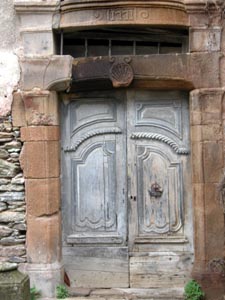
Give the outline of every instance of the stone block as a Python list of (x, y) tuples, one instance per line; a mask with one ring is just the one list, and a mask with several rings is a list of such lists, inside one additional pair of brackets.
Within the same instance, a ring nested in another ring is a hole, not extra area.
[(205, 220), (206, 228), (205, 226), (206, 232), (206, 257), (207, 261), (212, 260), (213, 258), (224, 257), (224, 236), (225, 238), (224, 231), (224, 216), (223, 209), (220, 205), (218, 197), (217, 186), (216, 184), (205, 184)]
[(222, 110), (223, 106), (222, 105), (223, 93), (224, 93), (222, 89), (203, 89), (199, 90), (196, 90), (191, 93), (190, 100), (190, 109), (191, 125), (202, 125), (200, 124), (206, 125), (217, 124), (221, 124), (222, 116)]
[(202, 128), (202, 140), (205, 141), (221, 141), (223, 137), (222, 132), (222, 126), (218, 124), (213, 124), (209, 125), (203, 125)]
[(59, 213), (51, 216), (38, 217), (34, 217), (28, 216), (27, 219), (27, 258), (29, 263), (52, 263), (60, 261), (61, 255), (60, 243), (61, 241), (61, 219)]
[(224, 52), (225, 52), (225, 23), (223, 19), (223, 23), (221, 35), (221, 51)]
[(205, 92), (207, 93), (200, 95), (201, 99), (202, 115), (202, 124), (221, 124), (222, 114), (222, 94), (219, 92)]
[[(168, 60), (168, 54), (163, 54), (159, 55), (155, 54), (142, 56), (133, 56), (130, 64), (134, 72), (134, 78), (133, 87), (147, 87), (179, 89), (184, 88), (190, 90), (194, 88), (216, 88), (220, 87), (220, 81), (219, 66), (221, 57), (220, 53), (216, 52), (212, 53), (172, 54), (171, 53)], [(73, 82), (75, 87), (87, 82), (96, 86), (96, 82), (101, 80), (107, 84), (109, 77), (111, 65), (109, 57), (91, 58), (91, 57), (86, 60), (74, 59), (73, 66)], [(139, 79), (142, 79), (142, 83), (140, 83)], [(146, 84), (146, 80), (148, 77), (147, 86)]]
[(24, 256), (26, 253), (25, 245), (14, 245), (12, 246), (0, 246), (0, 257), (5, 257), (9, 258), (13, 256)]
[(210, 272), (209, 270), (203, 270), (199, 272), (195, 272), (192, 277), (200, 284), (202, 288), (205, 293), (205, 299), (210, 300), (224, 300), (225, 290), (225, 280), (224, 275), (217, 273)]
[(190, 114), (190, 124), (193, 125), (201, 125), (202, 123), (202, 114), (201, 112), (191, 111)]
[(192, 28), (190, 31), (190, 51), (193, 52), (205, 52), (205, 51), (209, 52), (220, 51), (221, 45), (221, 29), (220, 27), (206, 28), (208, 27), (202, 28)]
[(72, 76), (72, 69), (73, 57), (66, 55), (64, 56), (52, 56), (48, 58), (24, 58), (21, 62), (21, 66), (22, 72), (20, 86), (22, 90), (31, 90), (35, 88), (40, 88), (38, 89), (46, 90), (63, 91), (69, 88), (71, 82)]
[[(220, 60), (220, 74), (221, 82), (221, 86), (225, 87), (225, 50), (224, 53)], [(225, 45), (225, 41), (223, 44)]]
[(204, 207), (205, 195), (204, 184), (193, 184), (193, 199), (194, 219), (194, 228), (195, 230), (194, 235), (195, 255), (195, 260), (198, 261), (205, 260), (205, 214)]
[(17, 270), (14, 270), (10, 271), (0, 272), (0, 299), (3, 300), (29, 300), (30, 298), (30, 290), (29, 277), (26, 275), (21, 273)]
[(54, 43), (53, 34), (52, 30), (45, 30), (41, 31), (21, 32), (23, 42), (24, 50), (24, 55), (27, 56), (33, 56), (31, 55), (38, 56), (44, 56), (53, 55), (54, 53)]
[(37, 217), (51, 215), (59, 211), (60, 197), (60, 180), (57, 178), (50, 179), (30, 179), (26, 180), (26, 194), (27, 210), (27, 214)]
[(17, 92), (13, 94), (12, 112), (12, 116), (13, 126), (17, 127), (26, 126), (27, 123), (26, 122), (25, 108), (24, 105), (22, 95), (20, 92)]
[(11, 202), (24, 201), (25, 197), (25, 196), (24, 192), (20, 192), (22, 191), (18, 192), (5, 192), (0, 194), (0, 201), (8, 202), (9, 203)]
[(25, 142), (23, 148), (21, 152), (20, 159), (21, 166), (24, 172), (24, 177), (27, 178), (52, 178), (59, 177), (59, 168), (60, 170), (59, 161), (59, 143), (56, 141), (46, 141), (48, 142), (41, 141), (36, 142)]
[(0, 159), (7, 159), (9, 156), (8, 152), (4, 149), (0, 149)]
[[(49, 29), (50, 31), (52, 28), (52, 13), (50, 12), (45, 11), (41, 11), (41, 6), (38, 14), (32, 15), (26, 12), (24, 13), (19, 13), (20, 17), (20, 30), (25, 31), (28, 29), (37, 30), (37, 31)], [(36, 7), (35, 11), (37, 12), (38, 7)], [(51, 0), (51, 2), (54, 2), (54, 0), (53, 1)], [(43, 1), (41, 4), (43, 5)]]
[[(189, 15), (189, 21), (192, 28), (197, 27), (202, 27), (203, 29), (209, 24), (209, 20), (208, 15), (200, 13), (201, 12), (196, 12), (193, 14), (194, 13), (190, 14)], [(189, 0), (185, 0), (187, 1)]]
[(188, 16), (181, 5), (176, 2), (180, 8), (176, 9), (168, 2), (166, 6), (164, 7), (155, 2), (150, 2), (146, 1), (145, 8), (138, 0), (134, 7), (129, 1), (127, 5), (124, 4), (118, 7), (117, 3), (113, 0), (109, 7), (105, 6), (93, 7), (93, 2), (86, 1), (82, 6), (82, 1), (78, 7), (76, 2), (70, 2), (69, 4), (64, 2), (61, 5), (61, 10), (62, 12), (60, 22), (60, 28), (67, 29), (76, 27), (103, 26), (106, 24), (112, 26), (121, 26), (134, 25), (138, 26), (142, 25), (149, 26), (165, 26), (169, 27), (172, 26), (185, 27), (189, 26)]
[(16, 176), (16, 175), (19, 171), (20, 170), (19, 167), (14, 164), (9, 162), (2, 159), (0, 159), (0, 178), (11, 178), (15, 176)]
[[(221, 142), (205, 142), (203, 146), (203, 157), (204, 173), (204, 177), (205, 183), (218, 183), (220, 179), (223, 172), (223, 143)], [(200, 163), (202, 164), (202, 160)]]
[(59, 131), (59, 127), (57, 126), (32, 126), (28, 127), (22, 127), (21, 130), (21, 140), (24, 141), (28, 142), (29, 141), (58, 141), (60, 138)]
[[(224, 122), (225, 118), (225, 93), (222, 98), (222, 119)], [(225, 87), (225, 84), (224, 85)]]
[(14, 95), (14, 99), (12, 107), (12, 118), (14, 126), (23, 127), (31, 125), (33, 126), (51, 125), (59, 125), (58, 102), (57, 94), (54, 92), (36, 90), (35, 92), (15, 93)]
[(202, 140), (202, 127), (201, 125), (197, 125), (195, 126), (191, 126), (191, 141), (194, 142), (201, 142)]
[(55, 92), (39, 91), (40, 92), (32, 93), (24, 93), (23, 98), (26, 114), (27, 125), (37, 126), (38, 125), (58, 125), (59, 123), (58, 104), (57, 94)]
[(202, 158), (203, 160), (203, 144), (199, 142), (192, 142), (192, 171), (193, 183), (202, 183), (204, 182), (203, 169)]
[(52, 264), (20, 264), (19, 269), (21, 272), (28, 273), (30, 278), (31, 286), (35, 286), (42, 291), (41, 292), (41, 296), (45, 299), (55, 299), (56, 287), (57, 285), (62, 284), (63, 280), (63, 276), (64, 274), (62, 265), (58, 263), (54, 263)]
[(197, 112), (201, 113), (201, 107), (200, 94), (200, 90), (197, 89), (190, 92), (190, 111), (193, 112)]
[(25, 217), (25, 215), (23, 213), (10, 211), (6, 210), (8, 211), (5, 211), (1, 212), (0, 217), (0, 223), (2, 223), (17, 222), (24, 221)]

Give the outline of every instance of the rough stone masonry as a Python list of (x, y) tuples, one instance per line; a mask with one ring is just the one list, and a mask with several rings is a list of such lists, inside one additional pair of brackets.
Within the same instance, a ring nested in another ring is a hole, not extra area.
[(6, 261), (16, 263), (26, 262), (25, 240), (26, 236), (25, 211), (26, 210), (25, 205), (24, 180), (19, 161), (19, 157), (22, 145), (20, 138), (20, 132), (18, 127), (13, 127), (12, 124), (10, 116), (1, 118), (0, 133), (0, 213), (0, 261)]

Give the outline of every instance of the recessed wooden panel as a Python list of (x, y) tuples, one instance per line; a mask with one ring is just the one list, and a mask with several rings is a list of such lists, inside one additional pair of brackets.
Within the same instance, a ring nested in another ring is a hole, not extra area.
[(108, 101), (108, 99), (94, 99), (86, 100), (88, 99), (84, 99), (71, 103), (70, 115), (71, 129), (71, 134), (73, 135), (83, 128), (99, 123), (111, 121), (115, 121), (116, 119), (115, 103), (112, 101)]
[(74, 226), (74, 230), (78, 232), (82, 231), (88, 233), (100, 231), (101, 232), (116, 231), (117, 222), (116, 203), (116, 180), (115, 167), (116, 163), (115, 156), (115, 141), (106, 141), (108, 142), (96, 143), (92, 143), (85, 147), (85, 151), (82, 158), (78, 160), (78, 159), (72, 161), (73, 179), (74, 184), (73, 187), (73, 202), (75, 206)]
[(139, 126), (145, 126), (143, 125), (150, 126), (160, 128), (171, 132), (181, 138), (182, 133), (182, 129), (181, 114), (182, 113), (181, 106), (181, 100), (172, 101), (168, 100), (169, 101), (163, 101), (159, 99), (158, 101), (152, 100), (148, 102), (136, 102), (136, 125)]
[[(137, 192), (138, 202), (139, 230), (140, 234), (150, 233), (154, 234), (167, 233), (171, 233), (179, 230), (182, 225), (181, 209), (182, 205), (181, 193), (182, 189), (182, 174), (180, 171), (180, 162), (175, 163), (176, 159), (168, 149), (168, 147), (159, 143), (155, 148), (148, 146), (138, 146), (137, 170), (138, 170), (137, 184), (138, 188)], [(159, 185), (162, 194), (158, 196), (151, 195), (151, 190), (155, 183)]]

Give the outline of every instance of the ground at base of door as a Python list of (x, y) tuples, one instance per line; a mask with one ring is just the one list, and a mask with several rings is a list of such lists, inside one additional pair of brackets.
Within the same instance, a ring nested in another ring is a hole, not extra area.
[[(173, 288), (139, 289), (114, 288), (116, 289), (73, 289), (71, 292), (72, 296), (65, 300), (184, 300), (184, 295), (183, 297), (184, 292), (183, 288)], [(40, 298), (40, 300), (52, 300), (57, 298)]]

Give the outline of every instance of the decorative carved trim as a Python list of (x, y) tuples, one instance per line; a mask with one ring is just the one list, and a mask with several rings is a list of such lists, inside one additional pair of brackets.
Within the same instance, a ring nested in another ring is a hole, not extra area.
[[(122, 87), (128, 87), (131, 83), (133, 81), (134, 75), (132, 67), (127, 63), (130, 63), (132, 58), (126, 57), (125, 56), (124, 61), (120, 62), (122, 61), (115, 62), (112, 66), (109, 72), (109, 76), (112, 82), (114, 88)], [(111, 59), (112, 62), (116, 59), (112, 58)]]
[(77, 150), (77, 149), (83, 142), (92, 137), (107, 134), (121, 134), (122, 132), (123, 131), (119, 128), (107, 128), (105, 129), (101, 129), (92, 131), (84, 135), (76, 141), (74, 145), (70, 147), (68, 146), (63, 150), (66, 152), (72, 152)]
[(167, 144), (178, 154), (183, 155), (187, 155), (189, 154), (189, 150), (185, 148), (179, 147), (179, 145), (171, 139), (163, 135), (159, 134), (150, 133), (140, 132), (135, 132), (137, 133), (132, 133), (130, 137), (132, 139), (146, 139), (155, 140), (163, 142)]
[(58, 0), (37, 1), (25, 0), (27, 1), (15, 0), (14, 1), (14, 6), (17, 13), (28, 13), (28, 12), (33, 14), (34, 12), (36, 15), (37, 11), (42, 12), (54, 12), (60, 9), (60, 1)]

